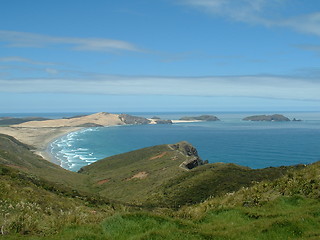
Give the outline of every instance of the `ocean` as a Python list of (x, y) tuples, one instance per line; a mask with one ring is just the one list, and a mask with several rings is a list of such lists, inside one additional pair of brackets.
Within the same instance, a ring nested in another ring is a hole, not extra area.
[(196, 147), (201, 158), (211, 163), (220, 162), (233, 163), (254, 168), (274, 167), (284, 165), (307, 164), (320, 160), (320, 113), (301, 112), (297, 113), (283, 113), (290, 118), (302, 119), (302, 121), (292, 122), (250, 122), (240, 120), (244, 117), (261, 113), (198, 113), (128, 113), (132, 115), (147, 117), (157, 116), (163, 119), (178, 119), (183, 116), (198, 116), (204, 114), (213, 114), (222, 121), (212, 122), (181, 123), (169, 125), (128, 125), (122, 126), (89, 128), (67, 134), (51, 143), (48, 149), (54, 157), (60, 160), (63, 168), (74, 171), (78, 171), (82, 167), (103, 158), (114, 155), (154, 145), (175, 143), (181, 141), (187, 141)]

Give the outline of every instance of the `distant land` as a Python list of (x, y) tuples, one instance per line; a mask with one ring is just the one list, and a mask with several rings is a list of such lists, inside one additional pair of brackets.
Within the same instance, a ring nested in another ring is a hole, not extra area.
[(213, 115), (203, 115), (199, 116), (191, 117), (188, 116), (180, 118), (179, 120), (186, 121), (191, 121), (195, 120), (200, 121), (220, 121), (220, 119)]
[(249, 116), (242, 119), (245, 121), (275, 121), (279, 122), (284, 121), (289, 121), (291, 120), (283, 115), (279, 114), (274, 114), (272, 115), (259, 115)]
[[(114, 126), (121, 125), (159, 124), (168, 124), (172, 123), (171, 120), (161, 120), (157, 119), (153, 121), (149, 119), (141, 117), (133, 116), (126, 114), (115, 114), (103, 112), (87, 115), (83, 115), (66, 118), (58, 119), (30, 118), (13, 119), (9, 118), (2, 118), (4, 126), (0, 127), (0, 133), (6, 134), (14, 137), (20, 141), (33, 147), (35, 152), (48, 160), (54, 160), (47, 152), (47, 146), (51, 141), (68, 133), (71, 132), (80, 130), (81, 128), (94, 127)], [(10, 124), (11, 121), (14, 124)]]
[(32, 121), (40, 121), (49, 120), (49, 118), (35, 117), (16, 118), (12, 117), (0, 117), (0, 126), (7, 125), (19, 124), (22, 123)]

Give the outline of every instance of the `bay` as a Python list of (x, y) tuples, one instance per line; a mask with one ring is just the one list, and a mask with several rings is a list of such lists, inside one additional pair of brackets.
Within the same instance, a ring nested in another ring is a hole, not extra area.
[[(154, 145), (175, 143), (181, 141), (188, 141), (197, 148), (200, 156), (203, 160), (207, 160), (211, 163), (218, 162), (224, 162), (233, 163), (254, 168), (274, 167), (284, 165), (306, 164), (320, 160), (320, 113), (290, 113), (284, 114), (291, 118), (304, 119), (300, 122), (253, 122), (241, 121), (243, 117), (250, 115), (249, 113), (220, 113), (216, 114), (222, 121), (214, 122), (183, 123), (168, 125), (132, 125), (86, 129), (66, 135), (52, 143), (50, 149), (52, 155), (61, 161), (61, 166), (72, 171), (76, 171), (86, 165), (106, 157)], [(164, 119), (177, 119), (183, 116), (195, 116), (203, 113), (133, 113), (133, 115), (148, 117), (156, 115)]]

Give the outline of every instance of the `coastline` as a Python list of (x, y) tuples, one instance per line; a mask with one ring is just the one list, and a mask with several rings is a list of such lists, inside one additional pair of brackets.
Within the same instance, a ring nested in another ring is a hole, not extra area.
[(48, 141), (46, 144), (46, 148), (42, 151), (34, 151), (35, 154), (39, 155), (43, 158), (57, 165), (61, 166), (61, 160), (53, 155), (51, 151), (51, 144), (58, 139), (67, 135), (73, 132), (81, 131), (82, 130), (86, 128), (82, 127), (79, 127), (78, 129), (74, 129), (69, 131), (66, 131), (51, 139), (48, 139)]
[(56, 164), (60, 166), (60, 161), (53, 156), (49, 150), (50, 144), (57, 139), (71, 132), (79, 131), (84, 127), (41, 127), (37, 128), (19, 127), (0, 127), (0, 133), (5, 134), (11, 136), (15, 138), (19, 141), (32, 147), (32, 152), (51, 162)]
[[(122, 126), (123, 122), (118, 122), (118, 116), (113, 114), (107, 114), (100, 113), (96, 114), (83, 117), (84, 119), (80, 118), (68, 119), (59, 119), (43, 121), (33, 121), (20, 124), (16, 125), (6, 126), (0, 127), (0, 133), (8, 135), (13, 137), (19, 141), (31, 147), (31, 151), (36, 154), (40, 156), (46, 160), (55, 164), (61, 166), (61, 160), (56, 158), (51, 152), (50, 145), (56, 140), (72, 132), (75, 132), (86, 128), (88, 127), (82, 126), (73, 126), (76, 124), (85, 124), (90, 121), (101, 123), (105, 126), (117, 126), (121, 123)], [(202, 122), (202, 120), (172, 120), (172, 123), (183, 123)], [(155, 124), (157, 123), (151, 120), (150, 124)], [(101, 122), (101, 117), (104, 120)], [(93, 120), (90, 118), (94, 118)]]

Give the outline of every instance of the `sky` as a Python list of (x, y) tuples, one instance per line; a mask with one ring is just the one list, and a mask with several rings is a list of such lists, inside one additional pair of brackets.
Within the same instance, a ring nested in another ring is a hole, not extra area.
[(236, 111), (320, 111), (320, 0), (169, 0), (67, 0), (44, 1), (40, 0), (0, 0), (0, 113), (29, 112), (140, 112), (201, 111), (213, 112)]

